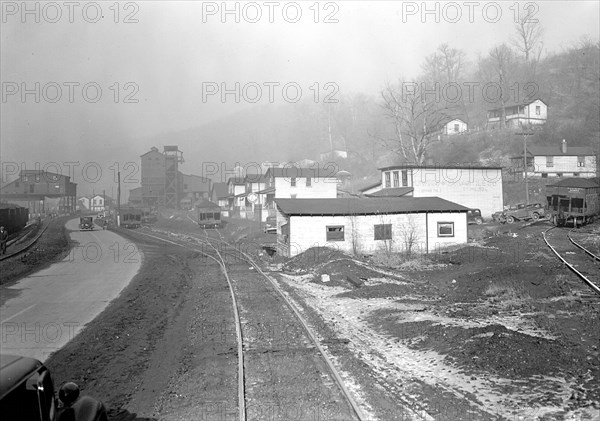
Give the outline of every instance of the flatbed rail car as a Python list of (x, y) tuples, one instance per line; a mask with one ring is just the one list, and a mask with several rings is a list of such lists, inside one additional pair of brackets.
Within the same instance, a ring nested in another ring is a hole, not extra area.
[(24, 228), (27, 224), (29, 217), (29, 209), (17, 205), (11, 204), (2, 203), (0, 206), (0, 226), (4, 226), (9, 235), (19, 231)]
[(578, 178), (567, 178), (555, 184), (546, 186), (546, 196), (549, 210), (553, 224), (557, 226), (571, 225), (575, 227), (584, 225), (591, 222), (600, 215), (600, 186), (591, 180)]
[(142, 222), (142, 216), (143, 212), (142, 209), (132, 208), (121, 209), (120, 225), (125, 228), (133, 229), (141, 227)]
[(205, 200), (196, 204), (197, 214), (197, 222), (200, 227), (205, 228), (219, 228), (222, 226), (221, 209), (219, 205), (209, 201)]

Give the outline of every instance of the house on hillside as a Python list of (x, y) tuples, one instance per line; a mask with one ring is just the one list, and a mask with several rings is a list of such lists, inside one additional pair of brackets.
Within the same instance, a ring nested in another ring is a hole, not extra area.
[(444, 124), (442, 130), (442, 134), (448, 136), (460, 134), (466, 132), (468, 129), (468, 124), (462, 119), (458, 118), (454, 118)]
[(305, 199), (301, 200), (285, 199), (276, 199), (277, 213), (277, 251), (283, 256), (292, 257), (314, 247), (330, 247), (356, 254), (369, 254), (386, 251), (393, 252), (430, 253), (454, 245), (467, 243), (467, 207), (436, 197), (417, 198), (407, 197), (399, 198), (377, 198)]
[[(543, 178), (552, 177), (585, 177), (590, 178), (598, 176), (597, 156), (592, 147), (573, 147), (567, 145), (567, 141), (563, 139), (559, 145), (551, 146), (527, 146), (527, 175), (530, 177), (539, 177)], [(513, 168), (523, 170), (523, 155), (510, 157)]]
[(489, 217), (495, 212), (503, 208), (502, 168), (472, 165), (428, 165), (401, 164), (393, 166), (380, 168), (381, 176), (381, 181), (375, 185), (368, 186), (360, 191), (364, 196), (372, 198), (381, 197), (429, 197), (433, 196), (457, 203), (463, 206), (480, 209), (484, 217)]
[[(504, 107), (505, 113), (505, 127), (514, 129), (523, 128), (527, 128), (541, 125), (546, 123), (548, 106), (540, 99), (531, 100), (531, 101), (507, 103)], [(488, 110), (487, 117), (487, 129), (493, 129), (502, 128), (502, 105)]]

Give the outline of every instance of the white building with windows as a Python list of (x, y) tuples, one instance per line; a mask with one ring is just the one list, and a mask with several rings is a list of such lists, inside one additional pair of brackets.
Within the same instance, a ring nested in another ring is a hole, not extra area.
[(503, 208), (502, 168), (470, 165), (425, 165), (402, 164), (398, 165), (380, 168), (381, 174), (381, 181), (379, 186), (371, 185), (360, 192), (367, 197), (438, 197), (461, 205), (469, 208), (480, 209), (483, 216), (489, 218), (495, 212)]
[[(577, 177), (592, 178), (598, 176), (597, 156), (592, 147), (571, 147), (567, 145), (567, 141), (563, 139), (559, 145), (551, 146), (527, 146), (527, 175), (530, 177), (539, 177), (543, 178), (552, 177)], [(523, 155), (511, 157), (513, 168), (518, 168), (523, 169)]]
[(463, 119), (455, 118), (445, 123), (442, 130), (442, 134), (450, 136), (460, 134), (466, 132), (468, 129), (468, 125)]
[(298, 199), (321, 198), (336, 198), (338, 179), (336, 176), (337, 172), (337, 167), (333, 166), (330, 168), (325, 167), (311, 168), (288, 167), (286, 168), (269, 168), (265, 175), (269, 184), (266, 186), (274, 189), (273, 199), (286, 198)]
[(524, 128), (542, 125), (546, 123), (548, 116), (548, 106), (540, 99), (536, 99), (528, 101), (516, 103), (508, 103), (504, 105), (505, 121), (505, 126), (501, 123), (502, 117), (502, 113), (503, 107), (498, 107), (488, 110), (488, 114), (487, 125), (489, 129), (506, 128)]
[(399, 252), (431, 253), (455, 245), (467, 244), (467, 207), (436, 197), (424, 197), (420, 198), (402, 197), (400, 198), (376, 198), (366, 199), (356, 198), (295, 200), (291, 199), (276, 199), (277, 213), (277, 250), (282, 256), (293, 257), (313, 247), (332, 247), (344, 251), (357, 254), (371, 254), (384, 251)]

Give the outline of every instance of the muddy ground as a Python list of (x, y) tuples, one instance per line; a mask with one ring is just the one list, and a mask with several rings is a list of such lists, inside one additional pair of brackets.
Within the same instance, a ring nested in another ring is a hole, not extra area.
[[(461, 420), (498, 419), (523, 420), (598, 419), (600, 408), (600, 330), (598, 302), (581, 299), (572, 274), (554, 260), (540, 238), (544, 223), (528, 227), (475, 227), (471, 237), (480, 239), (467, 248), (426, 258), (405, 259), (392, 256), (357, 258), (324, 249), (314, 250), (290, 260), (269, 257), (257, 247), (250, 248), (262, 254), (259, 259), (304, 312), (362, 407), (371, 418), (384, 420), (409, 419)], [(69, 379), (79, 383), (84, 392), (105, 401), (112, 420), (174, 420), (235, 419), (236, 371), (235, 339), (231, 332), (218, 330), (233, 325), (229, 292), (217, 268), (196, 253), (142, 239), (125, 229), (121, 233), (138, 244), (145, 257), (140, 272), (116, 300), (65, 347), (47, 360), (58, 386)], [(228, 238), (244, 243), (266, 244), (274, 239), (252, 227), (239, 227), (233, 221), (220, 232)], [(163, 229), (200, 232), (189, 220), (179, 216), (157, 223)]]

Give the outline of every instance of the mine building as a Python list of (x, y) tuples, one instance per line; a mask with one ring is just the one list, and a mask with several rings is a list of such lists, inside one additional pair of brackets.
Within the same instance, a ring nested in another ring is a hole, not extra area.
[(29, 209), (30, 216), (34, 216), (46, 214), (55, 214), (64, 215), (72, 213), (76, 211), (77, 203), (77, 184), (70, 181), (70, 177), (65, 175), (38, 170), (23, 170), (17, 179), (2, 187), (0, 191), (0, 198), (2, 202), (12, 203)]
[(379, 169), (381, 173), (381, 181), (362, 189), (361, 193), (368, 197), (438, 197), (461, 205), (470, 208), (480, 209), (483, 216), (488, 217), (503, 207), (502, 167), (495, 167), (468, 165), (427, 165), (399, 164), (399, 165), (384, 167)]
[(373, 254), (379, 252), (433, 253), (451, 246), (467, 244), (467, 207), (436, 197), (389, 197), (379, 198), (302, 199), (276, 199), (277, 213), (277, 252), (284, 256), (292, 257), (303, 252), (312, 247), (330, 247), (356, 254)]
[(165, 207), (175, 209), (179, 208), (180, 201), (183, 197), (183, 175), (179, 170), (179, 164), (184, 162), (182, 152), (178, 150), (178, 146), (164, 146), (162, 154), (156, 147), (152, 147), (150, 151), (141, 156), (141, 169), (142, 201), (144, 207)]

